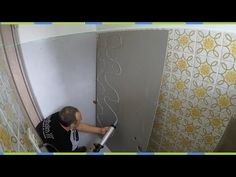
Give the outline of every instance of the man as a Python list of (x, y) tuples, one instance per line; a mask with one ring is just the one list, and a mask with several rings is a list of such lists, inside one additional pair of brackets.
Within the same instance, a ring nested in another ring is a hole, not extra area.
[(49, 152), (85, 152), (87, 151), (86, 147), (78, 147), (79, 136), (77, 131), (88, 132), (93, 133), (104, 134), (108, 131), (108, 127), (101, 128), (81, 123), (82, 117), (80, 112), (77, 108), (70, 106), (66, 106), (60, 111), (53, 114), (39, 123), (36, 129), (46, 146)]

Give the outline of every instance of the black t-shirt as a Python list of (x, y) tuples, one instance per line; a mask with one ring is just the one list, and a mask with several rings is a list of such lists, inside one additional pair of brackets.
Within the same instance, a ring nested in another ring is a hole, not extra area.
[(36, 128), (37, 131), (42, 139), (44, 143), (47, 143), (54, 146), (56, 148), (53, 148), (48, 145), (47, 148), (49, 152), (56, 152), (57, 150), (60, 152), (72, 152), (72, 144), (70, 138), (70, 131), (66, 131), (60, 124), (58, 120), (59, 115), (58, 111), (47, 118), (40, 122)]

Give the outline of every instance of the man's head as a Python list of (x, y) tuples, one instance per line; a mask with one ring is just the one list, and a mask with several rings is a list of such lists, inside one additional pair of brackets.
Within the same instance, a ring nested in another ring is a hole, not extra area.
[(80, 123), (80, 122), (82, 119), (80, 111), (76, 108), (71, 106), (67, 106), (63, 108), (59, 113), (59, 120), (60, 124), (69, 129), (73, 129), (77, 127)]

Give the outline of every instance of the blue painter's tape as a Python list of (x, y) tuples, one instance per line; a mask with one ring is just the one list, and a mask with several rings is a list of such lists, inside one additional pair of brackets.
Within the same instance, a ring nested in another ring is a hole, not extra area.
[(102, 152), (88, 152), (87, 155), (104, 155), (104, 153)]
[(52, 24), (52, 22), (34, 22), (34, 24)]
[(102, 22), (85, 22), (85, 24), (102, 24)]
[(135, 22), (135, 24), (152, 24), (152, 22)]
[(137, 155), (154, 155), (154, 153), (152, 152), (138, 152)]
[(203, 22), (186, 22), (186, 24), (203, 24)]
[(38, 155), (53, 155), (53, 152), (40, 152), (38, 153), (36, 154)]
[(186, 154), (191, 155), (204, 155), (204, 152), (189, 152)]

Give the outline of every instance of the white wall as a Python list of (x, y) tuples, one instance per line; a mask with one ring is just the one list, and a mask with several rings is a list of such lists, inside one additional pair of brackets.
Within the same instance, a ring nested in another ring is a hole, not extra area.
[(76, 34), (47, 39), (31, 42), (21, 44), (21, 48), (23, 56), (25, 69), (35, 96), (44, 117), (48, 116), (56, 111), (64, 105), (76, 105), (83, 108), (84, 117), (91, 117), (95, 118), (95, 105), (92, 103), (95, 98), (96, 68), (96, 33), (87, 33), (85, 34)]
[(38, 25), (18, 25), (18, 30), (20, 43), (24, 43), (37, 40), (48, 38), (52, 37), (65, 35), (78, 33), (91, 32), (95, 32), (96, 30), (96, 25), (85, 25), (73, 24), (65, 25), (60, 24), (48, 25), (44, 24), (40, 25), (36, 24)]
[[(81, 111), (83, 119), (82, 121), (89, 124), (94, 125), (96, 124), (96, 107), (93, 102), (96, 98), (96, 32), (78, 33), (83, 28), (64, 27), (64, 30), (59, 28), (41, 27), (35, 26), (23, 28), (20, 27), (21, 31), (19, 34), (22, 43), (19, 45), (21, 46), (25, 69), (34, 95), (44, 118), (55, 112), (60, 110), (63, 107), (69, 105), (77, 107)], [(81, 145), (87, 145), (91, 140), (94, 135), (80, 132), (80, 141)], [(25, 34), (31, 28), (35, 35), (29, 34), (31, 35)]]
[(162, 29), (179, 28), (196, 29), (204, 29), (221, 31), (230, 32), (235, 32), (236, 30), (236, 25), (227, 24), (205, 25), (204, 24), (200, 25), (178, 25), (174, 24), (166, 25), (143, 25), (139, 24), (135, 25), (120, 25), (116, 24), (118, 25), (97, 25), (97, 32), (114, 31), (121, 30), (138, 29)]

